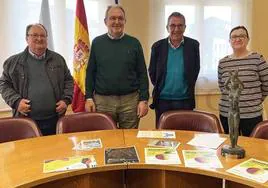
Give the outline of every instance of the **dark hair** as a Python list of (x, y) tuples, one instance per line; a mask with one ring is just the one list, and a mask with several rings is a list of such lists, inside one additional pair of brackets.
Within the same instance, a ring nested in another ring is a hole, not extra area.
[(237, 26), (232, 29), (231, 30), (229, 34), (229, 38), (231, 38), (231, 33), (236, 30), (241, 29), (243, 29), (246, 33), (247, 38), (249, 38), (248, 30), (247, 30), (245, 26)]
[(114, 8), (118, 8), (121, 9), (121, 10), (123, 13), (125, 19), (125, 11), (122, 6), (118, 5), (111, 5), (109, 6), (108, 6), (106, 10), (105, 15), (104, 22), (106, 20), (108, 16), (108, 11), (109, 13), (110, 9)]
[(168, 18), (167, 27), (172, 16), (173, 17), (179, 17), (183, 19), (185, 25), (186, 23), (186, 21), (184, 15), (178, 12), (174, 12), (170, 14)]
[(29, 33), (28, 33), (30, 29), (34, 26), (38, 26), (42, 27), (45, 31), (47, 37), (47, 31), (44, 25), (39, 23), (35, 23), (37, 24), (31, 24), (27, 25), (26, 30), (26, 37), (27, 37)]

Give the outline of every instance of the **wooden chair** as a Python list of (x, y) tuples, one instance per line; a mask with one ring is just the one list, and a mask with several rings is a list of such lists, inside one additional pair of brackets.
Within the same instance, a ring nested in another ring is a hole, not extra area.
[(12, 141), (29, 138), (42, 136), (41, 135), (41, 133), (36, 124), (34, 121), (28, 118), (15, 118), (9, 117), (11, 118), (1, 118), (0, 121), (0, 143), (5, 142)]
[(251, 137), (257, 138), (266, 139), (268, 140), (268, 120), (264, 121), (263, 121), (257, 124), (255, 128), (253, 130), (250, 136)]
[(64, 116), (58, 120), (57, 127), (57, 134), (65, 133), (80, 132), (86, 131), (105, 130), (115, 129), (117, 128), (115, 123), (112, 118), (108, 115), (103, 113), (92, 113), (85, 112), (81, 113), (77, 113), (69, 115)]
[(216, 115), (210, 113), (198, 111), (180, 110), (176, 111), (169, 111), (162, 114), (159, 121), (159, 129), (187, 130), (204, 132), (217, 133), (223, 133), (223, 129)]

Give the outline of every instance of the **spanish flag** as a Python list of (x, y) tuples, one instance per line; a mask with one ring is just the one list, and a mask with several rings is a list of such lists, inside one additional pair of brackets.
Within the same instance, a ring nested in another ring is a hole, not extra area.
[(72, 104), (72, 108), (73, 112), (81, 112), (85, 111), (85, 84), (86, 70), (88, 62), (89, 57), (90, 47), (88, 29), (86, 15), (83, 0), (77, 0), (76, 10), (75, 25), (74, 47), (74, 51), (73, 64), (74, 70), (73, 74), (74, 80), (74, 92)]

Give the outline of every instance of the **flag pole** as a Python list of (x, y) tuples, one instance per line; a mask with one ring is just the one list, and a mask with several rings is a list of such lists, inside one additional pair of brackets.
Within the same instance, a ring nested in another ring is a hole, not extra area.
[(49, 7), (49, 3), (48, 0), (42, 0), (40, 16), (39, 19), (39, 23), (43, 25), (45, 26), (43, 27), (45, 27), (47, 31), (48, 41), (48, 47), (50, 50), (54, 50), (54, 46), (53, 39), (51, 23)]

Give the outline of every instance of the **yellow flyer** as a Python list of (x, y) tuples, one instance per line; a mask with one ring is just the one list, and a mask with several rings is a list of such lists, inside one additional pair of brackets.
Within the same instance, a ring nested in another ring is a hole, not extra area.
[(227, 171), (227, 172), (250, 179), (256, 181), (260, 183), (264, 183), (268, 181), (268, 163), (267, 161), (263, 161), (251, 158), (251, 159), (248, 160), (243, 162), (244, 163), (239, 164), (228, 170)]
[(57, 172), (70, 170), (83, 169), (88, 168), (92, 168), (96, 167), (97, 164), (95, 159), (93, 155), (89, 155), (85, 156), (80, 156), (68, 157), (60, 159), (45, 160), (44, 163), (43, 167), (43, 171), (44, 173)]
[(177, 152), (176, 149), (172, 148), (145, 148), (145, 163), (150, 164), (181, 164), (181, 162), (180, 160)]

